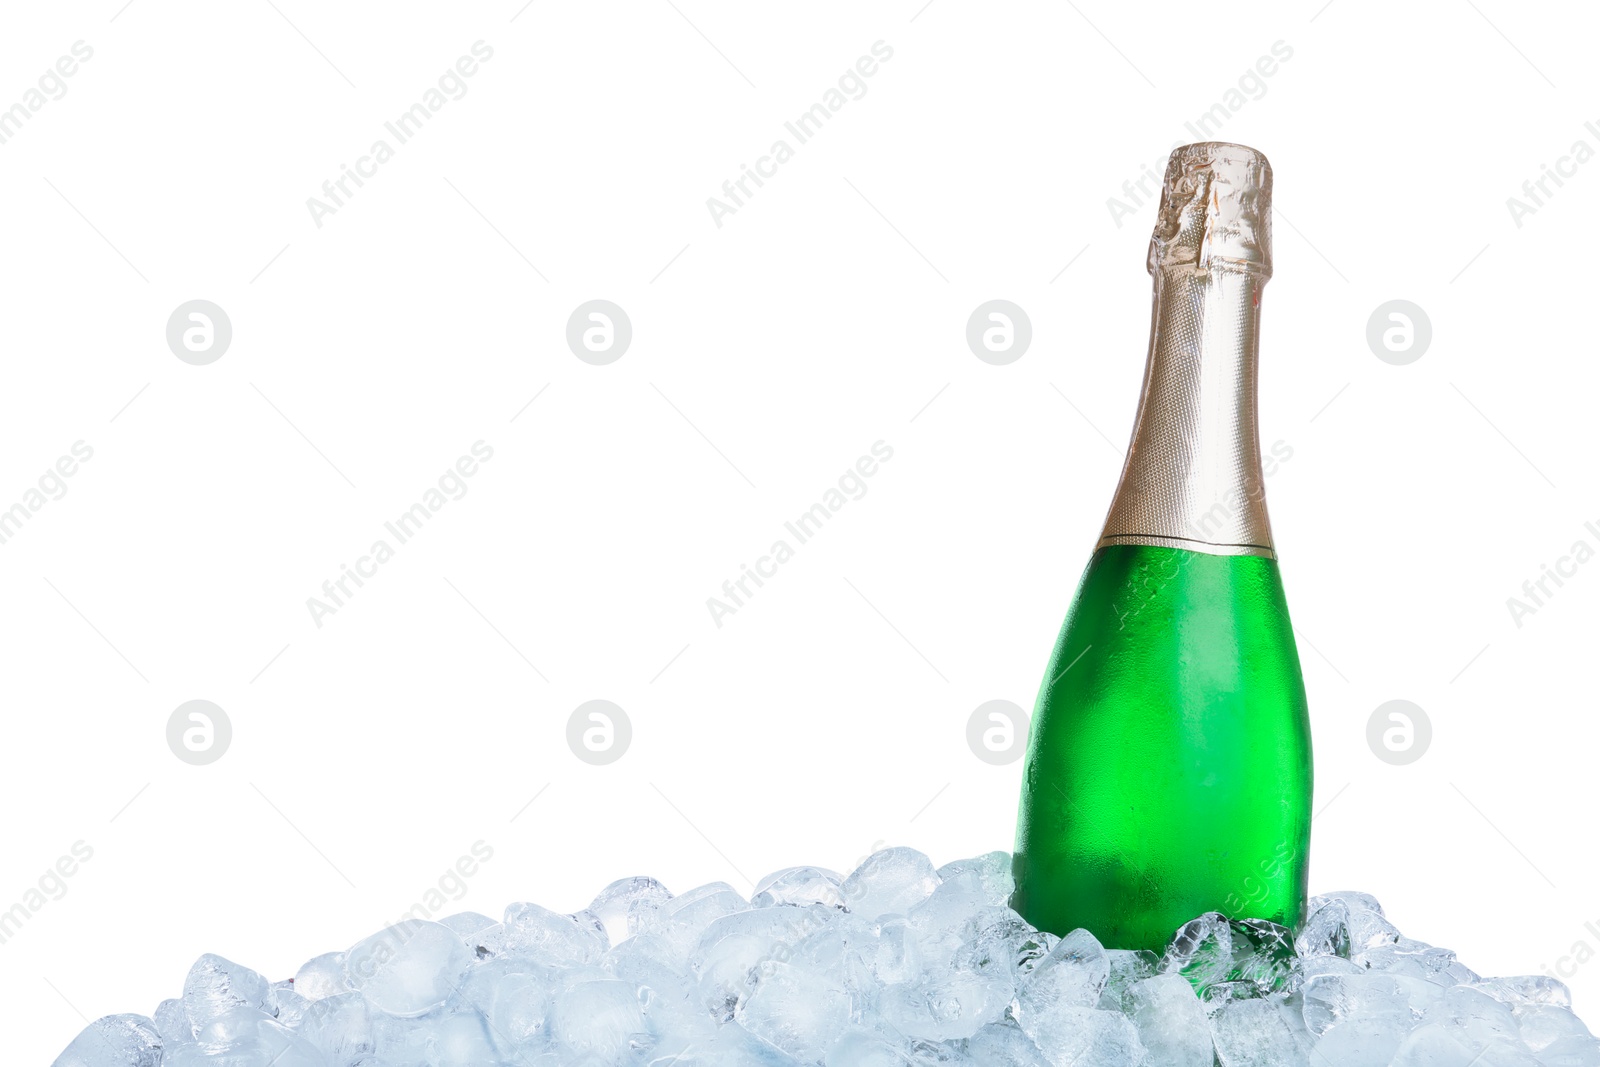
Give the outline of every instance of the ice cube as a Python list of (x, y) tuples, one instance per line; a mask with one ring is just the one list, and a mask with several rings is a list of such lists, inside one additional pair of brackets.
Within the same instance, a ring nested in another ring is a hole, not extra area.
[(306, 998), (314, 1000), (349, 991), (351, 987), (345, 967), (345, 954), (340, 951), (317, 956), (303, 964), (295, 976), (294, 982), (296, 991)]
[(292, 980), (272, 984), (272, 996), (276, 1011), (275, 1017), (277, 1022), (292, 1029), (297, 1028), (305, 1012), (312, 1002), (307, 998), (302, 996), (294, 989)]
[(659, 933), (646, 932), (631, 937), (608, 952), (601, 962), (602, 969), (610, 976), (631, 982), (637, 986), (672, 992), (687, 997), (694, 983), (687, 960), (675, 953), (671, 945)]
[[(425, 1016), (403, 1018), (377, 1012), (373, 1017), (373, 1033), (375, 1048), (374, 1063), (389, 1067), (432, 1067), (431, 1017)], [(361, 1067), (370, 1067), (364, 1061)]]
[(710, 924), (718, 918), (746, 910), (748, 903), (727, 885), (719, 882), (697, 888), (675, 897), (641, 916), (641, 924), (635, 936), (651, 933), (656, 935), (674, 960), (686, 960)]
[(555, 966), (576, 966), (597, 962), (609, 947), (593, 928), (587, 928), (568, 915), (564, 915), (531, 903), (519, 903), (508, 906), (505, 915), (503, 936), (499, 949), (506, 954), (524, 957)]
[(1021, 1020), (1022, 1027), (1053, 1067), (1137, 1067), (1145, 1060), (1146, 1052), (1132, 1023), (1120, 1013), (1066, 1004), (1061, 1004)]
[(327, 1061), (316, 1047), (294, 1031), (252, 1008), (239, 1007), (218, 1016), (207, 1026), (211, 1036), (226, 1039), (220, 1043), (205, 1040), (206, 1033), (199, 1044), (183, 1044), (167, 1049), (161, 1062), (163, 1067), (327, 1067)]
[(883, 987), (915, 981), (924, 972), (924, 961), (917, 933), (908, 920), (902, 917), (894, 917), (880, 924), (872, 941), (873, 953), (867, 961), (873, 978)]
[(160, 1067), (163, 1057), (163, 1038), (154, 1021), (146, 1017), (132, 1014), (108, 1015), (88, 1024), (54, 1061), (53, 1067)]
[(453, 931), (438, 923), (420, 920), (404, 920), (354, 945), (346, 954), (345, 965), (350, 987), (361, 992), (371, 1006), (395, 1016), (419, 1016), (445, 1003), (457, 987), (462, 974), (473, 961), (473, 954)]
[(1049, 1062), (1031, 1039), (1011, 1019), (985, 1025), (963, 1045), (969, 1061), (977, 1067), (1047, 1067)]
[(672, 898), (670, 891), (654, 878), (635, 876), (614, 881), (599, 892), (585, 910), (601, 921), (611, 945), (616, 945), (638, 931), (641, 923), (649, 914)]
[(1497, 1043), (1480, 1047), (1463, 1041), (1459, 1033), (1444, 1025), (1434, 1023), (1420, 1026), (1408, 1035), (1392, 1062), (1392, 1067), (1541, 1067), (1541, 1060), (1519, 1044)]
[(1451, 1031), (1452, 1035), (1471, 1047), (1507, 1042), (1520, 1043), (1519, 1028), (1510, 1007), (1481, 991), (1464, 987), (1456, 987), (1444, 991), (1422, 1014), (1421, 1023), (1439, 1023)]
[(723, 940), (731, 938), (747, 938), (765, 951), (775, 951), (779, 945), (793, 945), (828, 923), (833, 910), (825, 906), (792, 907), (788, 906), (753, 907), (716, 918), (707, 925), (690, 956), (691, 964), (697, 964)]
[(738, 1005), (736, 1020), (749, 1031), (801, 1060), (814, 1061), (822, 1059), (833, 1042), (849, 1024), (852, 1010), (851, 998), (839, 980), (826, 974), (807, 970), (793, 963), (778, 963), (762, 975), (749, 996)]
[(170, 1044), (182, 1042), (190, 1042), (194, 1040), (193, 1030), (181, 999), (174, 998), (161, 1001), (152, 1017), (155, 1025), (165, 1043)]
[(861, 1029), (850, 1029), (841, 1036), (828, 1054), (826, 1060), (828, 1067), (904, 1067), (911, 1062), (905, 1053), (895, 1044), (885, 1039), (881, 1034)]
[(195, 1033), (218, 1016), (241, 1007), (254, 1009), (271, 1016), (271, 992), (268, 981), (257, 972), (216, 955), (208, 953), (200, 957), (191, 968), (185, 982), (183, 997), (185, 1011)]
[(1349, 907), (1343, 900), (1331, 899), (1310, 914), (1295, 937), (1295, 947), (1297, 954), (1303, 958), (1323, 956), (1334, 956), (1346, 959), (1350, 957)]
[(709, 899), (716, 898), (734, 897), (744, 904), (743, 898), (726, 882), (718, 881), (701, 885), (663, 901), (648, 914), (642, 916), (641, 929), (648, 925), (654, 913), (663, 912), (667, 915), (672, 915), (690, 906)]
[(1014, 888), (1012, 859), (1009, 853), (1002, 851), (995, 851), (976, 857), (953, 861), (939, 868), (936, 873), (942, 881), (948, 881), (959, 876), (970, 874), (975, 876), (984, 902), (993, 905), (1008, 905)]
[(493, 924), (484, 928), (471, 938), (462, 938), (476, 960), (481, 961), (491, 960), (501, 956), (505, 945), (506, 928), (503, 922)]
[[(1513, 1010), (1519, 1029), (1520, 1040), (1536, 1053), (1558, 1039), (1571, 1036), (1590, 1037), (1590, 1032), (1583, 1022), (1568, 1009), (1559, 1005), (1536, 1004), (1518, 1004)], [(160, 1024), (159, 1010), (156, 1021)]]
[(429, 1067), (487, 1067), (499, 1061), (498, 1053), (491, 1041), (484, 1019), (475, 1013), (446, 1014), (433, 1023), (429, 1037), (432, 1054)]
[(498, 925), (496, 920), (476, 912), (466, 911), (443, 917), (436, 921), (458, 934), (469, 947), (475, 950), (482, 934)]
[(702, 1005), (717, 1019), (724, 1022), (732, 1018), (738, 1002), (749, 993), (762, 970), (789, 959), (794, 945), (826, 922), (827, 906), (771, 906), (744, 911), (720, 917), (708, 925), (691, 957), (691, 964), (698, 978)]
[(1298, 1041), (1276, 1003), (1268, 999), (1236, 999), (1224, 1003), (1211, 1018), (1212, 1034), (1220, 1067), (1308, 1067), (1310, 1056), (1308, 1048)]
[(1293, 932), (1286, 928), (1264, 920), (1246, 919), (1229, 922), (1233, 932), (1233, 957), (1229, 979), (1253, 984), (1255, 996), (1280, 990), (1291, 991), (1297, 986), (1294, 971), (1295, 957)]
[(1106, 950), (1108, 977), (1101, 991), (1097, 1006), (1104, 1010), (1131, 1012), (1131, 1007), (1127, 995), (1134, 984), (1155, 975), (1158, 970), (1160, 959), (1156, 954), (1147, 950)]
[(1352, 959), (1366, 967), (1384, 968), (1399, 962), (1391, 948), (1401, 937), (1396, 927), (1385, 918), (1381, 905), (1369, 894), (1346, 891), (1312, 898), (1308, 905), (1309, 919), (1296, 939), (1296, 948), (1301, 956), (1316, 954), (1335, 954)]
[(492, 1036), (508, 1057), (514, 1059), (541, 1046), (547, 1033), (553, 998), (551, 983), (547, 976), (523, 973), (508, 973), (494, 982), (488, 995), (487, 1016)]
[(371, 1010), (361, 993), (351, 991), (331, 995), (310, 1003), (299, 1028), (300, 1035), (321, 1051), (333, 1067), (351, 1067), (372, 1054), (374, 1047)]
[(747, 1031), (736, 1023), (730, 1023), (704, 1032), (684, 1033), (668, 1035), (639, 1061), (651, 1067), (801, 1067), (800, 1061)]
[(1400, 934), (1397, 928), (1380, 914), (1376, 912), (1353, 908), (1350, 912), (1349, 933), (1352, 960), (1365, 966), (1381, 967), (1394, 960), (1393, 946), (1400, 940)]
[(291, 1029), (273, 1021), (265, 1021), (258, 1026), (254, 1041), (246, 1054), (251, 1058), (250, 1067), (325, 1067), (325, 1062), (319, 1050)]
[(1307, 903), (1307, 914), (1312, 913), (1332, 902), (1336, 901), (1344, 903), (1348, 910), (1357, 909), (1373, 912), (1380, 916), (1385, 914), (1381, 905), (1373, 895), (1360, 892), (1348, 891), (1338, 891), (1331, 893), (1312, 896)]
[(870, 921), (892, 914), (905, 915), (916, 905), (929, 897), (939, 884), (939, 877), (929, 858), (912, 848), (894, 847), (876, 852), (865, 859), (842, 883), (841, 890), (846, 908)]
[(1363, 972), (1356, 974), (1322, 974), (1308, 979), (1303, 989), (1302, 1015), (1305, 1026), (1312, 1035), (1320, 1037), (1339, 1029), (1349, 1028), (1350, 1032), (1337, 1040), (1340, 1047), (1387, 1048), (1387, 1055), (1392, 1055), (1400, 1041), (1422, 1015), (1442, 994), (1437, 987), (1422, 979), (1378, 973)]
[(1335, 1028), (1324, 1036), (1313, 1041), (1313, 1065), (1335, 1064), (1339, 1067), (1387, 1067), (1409, 1031), (1409, 1027), (1393, 1019), (1375, 1020), (1357, 1019)]
[(1164, 1067), (1212, 1067), (1215, 1057), (1211, 1028), (1204, 1007), (1189, 982), (1179, 974), (1163, 974), (1136, 980), (1129, 985), (1125, 999), (1127, 1013), (1134, 1023), (1141, 1042), (1150, 1054), (1152, 1063)]
[(607, 951), (611, 946), (611, 939), (604, 921), (595, 913), (587, 909), (584, 909), (566, 916), (581, 928), (591, 933), (598, 942), (606, 946)]
[[(1432, 946), (1417, 940), (1401, 936), (1397, 934), (1392, 941), (1380, 940), (1376, 945), (1352, 953), (1353, 960), (1372, 970), (1429, 978), (1451, 969), (1456, 963), (1455, 954), (1449, 949)], [(1448, 986), (1459, 983), (1447, 977), (1440, 982)]]
[(1539, 1050), (1538, 1061), (1543, 1067), (1600, 1067), (1600, 1041), (1592, 1037), (1576, 1035), (1569, 1035), (1557, 1039)]
[(941, 882), (928, 899), (912, 907), (907, 917), (921, 944), (923, 953), (930, 966), (949, 968), (960, 950), (970, 944), (978, 931), (1008, 920), (1016, 915), (1007, 906), (986, 904), (981, 883), (976, 872), (960, 872), (952, 881)]
[(1226, 918), (1218, 912), (1208, 912), (1190, 921), (1179, 928), (1165, 950), (1160, 966), (1163, 973), (1175, 972), (1184, 976), (1202, 995), (1212, 986), (1227, 979), (1233, 961), (1233, 931)]
[(1015, 983), (1046, 959), (1060, 941), (1055, 935), (1035, 929), (1008, 908), (987, 909), (977, 917), (970, 927), (972, 932), (964, 956), (954, 958), (954, 964), (976, 970), (1003, 965), (1009, 970)]
[(511, 975), (537, 973), (541, 975), (541, 980), (547, 985), (554, 982), (553, 973), (524, 958), (505, 956), (479, 960), (469, 966), (445, 1002), (442, 1010), (450, 1012), (474, 1011), (487, 1016), (497, 986)]
[(699, 988), (686, 979), (676, 976), (659, 975), (642, 984), (629, 983), (637, 989), (648, 1028), (657, 1037), (664, 1040), (674, 1036), (689, 1040), (696, 1040), (732, 1026), (731, 1021), (718, 1024), (703, 1003)]
[(1215, 912), (1204, 914), (1180, 928), (1168, 946), (1159, 969), (1164, 973), (1179, 973), (1188, 979), (1205, 1001), (1218, 1003), (1233, 999), (1249, 999), (1277, 991), (1291, 991), (1297, 985), (1295, 945), (1291, 930), (1263, 920), (1229, 920)]
[(1570, 990), (1565, 984), (1553, 978), (1535, 975), (1483, 979), (1473, 985), (1495, 998), (1510, 1004), (1546, 1004), (1570, 1008), (1571, 1004)]
[[(873, 972), (881, 946), (878, 926), (848, 913), (839, 912), (836, 918), (795, 945), (788, 961), (802, 970), (829, 976), (863, 1003), (875, 995), (882, 982)], [(909, 936), (908, 926), (903, 919), (898, 922), (904, 936)], [(916, 945), (912, 936), (908, 944)]]
[(698, 985), (698, 1004), (722, 1023), (731, 1020), (740, 1001), (746, 997), (758, 979), (757, 967), (770, 965), (770, 947), (750, 935), (738, 935), (720, 940), (700, 966)]
[(1403, 938), (1397, 944), (1404, 944), (1411, 962), (1419, 967), (1432, 981), (1445, 986), (1468, 984), (1477, 978), (1475, 974), (1461, 966), (1453, 951), (1446, 948), (1431, 946)]
[(1439, 985), (1465, 985), (1477, 988), (1482, 979), (1480, 975), (1465, 966), (1458, 960), (1429, 978)]
[(550, 1018), (551, 1034), (559, 1049), (569, 1056), (586, 1057), (596, 1065), (623, 1064), (633, 1048), (648, 1045), (649, 1038), (636, 989), (627, 983), (615, 980), (584, 981), (559, 994), (553, 1006)]
[(903, 983), (883, 990), (878, 1009), (896, 1031), (908, 1037), (938, 1042), (969, 1038), (985, 1025), (1000, 1018), (1012, 999), (1013, 987), (1004, 973), (984, 974), (958, 971), (924, 976), (921, 980)]
[(1335, 956), (1315, 956), (1302, 958), (1297, 965), (1303, 985), (1312, 978), (1323, 975), (1345, 975), (1370, 973), (1367, 969), (1351, 961)]
[(214, 1016), (196, 1030), (196, 1042), (213, 1050), (224, 1050), (253, 1042), (262, 1023), (272, 1020), (272, 1016), (258, 1009), (249, 1007), (236, 1007)]
[(1072, 932), (1058, 942), (1048, 955), (1020, 980), (1018, 987), (1019, 1014), (1023, 1017), (1060, 1006), (1094, 1007), (1097, 1003), (1110, 974), (1110, 962), (1100, 942), (1086, 930), (1080, 929)]
[(844, 907), (844, 901), (841, 890), (841, 875), (827, 869), (809, 866), (787, 868), (770, 874), (758, 883), (751, 901), (753, 907), (769, 907), (787, 905), (801, 906), (821, 904), (833, 907)]

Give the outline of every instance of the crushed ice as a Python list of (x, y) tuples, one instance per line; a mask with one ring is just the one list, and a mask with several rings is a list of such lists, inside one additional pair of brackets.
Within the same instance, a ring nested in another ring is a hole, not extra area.
[(1203, 914), (1179, 930), (1164, 953), (1106, 950), (1084, 930), (1062, 938), (1033, 929), (1009, 908), (1010, 856), (1000, 851), (938, 868), (914, 849), (878, 851), (847, 877), (807, 866), (769, 875), (749, 901), (723, 882), (675, 895), (651, 878), (613, 882), (583, 911), (567, 916), (530, 903), (512, 904), (501, 922), (475, 913), (399, 924), (306, 963), (290, 980), (275, 982), (214, 954), (200, 957), (186, 977), (182, 997), (161, 1002), (152, 1016), (110, 1015), (88, 1026), (57, 1059), (55, 1067), (770, 1067), (804, 1064), (850, 1067), (949, 1065), (1085, 1067), (1583, 1067), (1600, 1064), (1600, 1044), (1571, 1011), (1567, 988), (1548, 977), (1482, 978), (1445, 950), (1402, 936), (1370, 895), (1342, 892), (1314, 898), (1301, 931)]

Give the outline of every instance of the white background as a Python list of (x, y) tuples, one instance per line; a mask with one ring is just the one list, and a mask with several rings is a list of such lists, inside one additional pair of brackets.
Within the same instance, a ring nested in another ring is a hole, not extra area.
[[(1595, 14), (1505, 2), (977, 5), (969, 2), (749, 5), (697, 0), (312, 5), (299, 0), (10, 5), (0, 37), (0, 106), (12, 105), (79, 39), (94, 55), (0, 150), (5, 387), (0, 393), (0, 506), (11, 506), (79, 439), (95, 454), (0, 550), (6, 710), (0, 908), (10, 907), (80, 839), (94, 855), (0, 950), (11, 1060), (46, 1063), (90, 1017), (155, 1008), (205, 950), (284, 978), (312, 954), (344, 947), (407, 910), (479, 839), (494, 849), (453, 907), (497, 913), (515, 899), (575, 910), (614, 877), (651, 872), (677, 890), (807, 862), (845, 869), (881, 843), (915, 845), (939, 862), (1011, 845), (1020, 765), (989, 767), (966, 748), (967, 716), (990, 698), (1028, 704), (1114, 486), (1142, 372), (1148, 322), (1148, 203), (1119, 228), (1106, 207), (1281, 40), (1293, 53), (1213, 135), (1261, 148), (1276, 168), (1276, 270), (1264, 311), (1262, 438), (1294, 449), (1268, 487), (1311, 702), (1318, 768), (1312, 890), (1370, 890), (1407, 934), (1451, 947), (1483, 974), (1538, 973), (1600, 935), (1591, 818), (1600, 565), (1586, 565), (1519, 629), (1505, 603), (1600, 520), (1593, 480), (1592, 206), (1600, 165), (1585, 165), (1518, 228), (1505, 201), (1593, 132)], [(478, 439), (495, 449), (468, 488), (319, 629), (305, 605)], [(895, 454), (827, 527), (719, 629), (704, 604), (881, 439)], [(720, 229), (705, 205), (881, 39), (894, 57)], [(480, 39), (494, 57), (320, 229), (305, 206)], [(1016, 301), (1032, 317), (1032, 347), (1009, 367), (980, 363), (963, 339), (971, 310), (993, 297)], [(222, 305), (234, 326), (231, 348), (208, 367), (176, 360), (163, 333), (174, 307), (199, 297)], [(581, 363), (563, 341), (568, 315), (594, 297), (627, 309), (633, 345), (609, 367)], [(616, 764), (587, 766), (566, 745), (567, 716), (594, 697), (627, 709), (634, 741)], [(197, 697), (225, 708), (235, 736), (214, 765), (180, 763), (164, 741), (172, 709)], [(1367, 348), (1368, 315), (1394, 297), (1426, 309), (1434, 340), (1418, 362), (1392, 367)], [(1367, 748), (1368, 716), (1395, 697), (1416, 701), (1434, 725), (1425, 757), (1395, 768)], [(1600, 1008), (1600, 968), (1571, 977), (1579, 1014)]]

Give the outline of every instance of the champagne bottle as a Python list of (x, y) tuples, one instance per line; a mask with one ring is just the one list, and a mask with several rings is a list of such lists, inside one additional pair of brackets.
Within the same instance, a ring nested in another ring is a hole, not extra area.
[(1143, 390), (1125, 465), (1102, 532), (1063, 624), (1038, 696), (1025, 768), (1014, 862), (1014, 908), (1035, 926), (1060, 934), (1085, 927), (1110, 948), (1161, 950), (1183, 923), (1208, 911), (1296, 926), (1305, 901), (1312, 787), (1309, 723), (1303, 683), (1265, 506), (1256, 413), (1256, 373), (1260, 294), (1270, 274), (1270, 165), (1261, 153), (1233, 144), (1203, 143), (1180, 147), (1170, 157), (1147, 263), (1154, 282), (1154, 308)]

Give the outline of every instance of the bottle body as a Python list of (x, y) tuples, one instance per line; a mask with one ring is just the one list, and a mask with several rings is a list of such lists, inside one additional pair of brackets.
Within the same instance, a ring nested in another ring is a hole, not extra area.
[(1262, 288), (1270, 274), (1270, 170), (1264, 157), (1243, 146), (1207, 143), (1178, 148), (1170, 160), (1149, 257), (1154, 303), (1145, 378), (1128, 456), (1102, 532), (1058, 638), (1034, 711), (1019, 815), (1013, 905), (1031, 923), (1059, 934), (1085, 927), (1110, 948), (1161, 950), (1181, 924), (1207, 911), (1295, 926), (1301, 918), (1307, 881), (1312, 773), (1306, 699), (1265, 505), (1256, 414), (1256, 369)]
[(1305, 695), (1276, 560), (1257, 555), (1218, 555), (1165, 546), (1108, 544), (1093, 554), (1058, 638), (1034, 713), (1015, 856), (1017, 890), (1012, 904), (1031, 924), (1059, 933), (1085, 927), (1109, 947), (1161, 951), (1181, 924), (1207, 911), (1297, 926), (1306, 893), (1311, 793), (1310, 734)]

